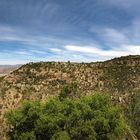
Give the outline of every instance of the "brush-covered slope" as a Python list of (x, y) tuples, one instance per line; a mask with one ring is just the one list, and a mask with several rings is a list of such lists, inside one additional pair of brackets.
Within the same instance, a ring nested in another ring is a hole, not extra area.
[(124, 94), (129, 92), (136, 88), (140, 88), (140, 56), (127, 56), (129, 57), (124, 57), (118, 58), (104, 62), (90, 63), (75, 63), (65, 62), (67, 63), (61, 62), (48, 62), (30, 63), (23, 66), (2, 79), (0, 85), (1, 95), (16, 93), (21, 94), (26, 98), (27, 98), (32, 95), (34, 96), (39, 95), (40, 99), (44, 94), (54, 95), (53, 94), (57, 93), (60, 88), (67, 83), (74, 81), (78, 83), (79, 87), (87, 93), (87, 91), (94, 91), (92, 90), (114, 93), (119, 93)]
[(73, 81), (77, 83), (81, 90), (86, 94), (90, 93), (93, 91), (107, 92), (114, 95), (118, 99), (122, 102), (126, 102), (127, 96), (131, 93), (136, 89), (140, 89), (140, 56), (129, 56), (125, 57), (122, 57), (103, 62), (89, 63), (81, 63), (59, 62), (48, 62), (30, 63), (23, 66), (18, 69), (5, 77), (1, 77), (0, 82), (0, 108), (1, 118), (6, 110), (10, 108), (14, 108), (18, 106), (20, 102), (24, 99), (36, 99), (43, 100), (49, 96), (57, 95), (60, 90), (65, 84), (73, 82)]

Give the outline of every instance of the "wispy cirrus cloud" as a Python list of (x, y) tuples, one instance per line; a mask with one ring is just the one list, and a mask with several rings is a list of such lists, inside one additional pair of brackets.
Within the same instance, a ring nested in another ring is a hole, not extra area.
[(136, 46), (134, 45), (140, 46), (140, 19), (134, 19), (132, 22), (132, 24), (128, 26), (121, 28), (104, 27), (100, 28), (99, 26), (94, 27), (94, 26), (89, 29), (89, 31), (96, 34), (101, 40), (104, 44), (105, 45), (109, 47), (110, 48), (122, 49), (121, 48), (122, 46), (127, 45), (132, 46)]
[(26, 63), (32, 61), (76, 61), (80, 62), (84, 61), (88, 62), (102, 60), (110, 59), (110, 58), (133, 54), (140, 54), (140, 10), (139, 11), (140, 1), (138, 0), (114, 0), (97, 0), (99, 1), (88, 0), (84, 1), (80, 0), (75, 1), (75, 0), (68, 1), (64, 0), (50, 0), (46, 1), (30, 0), (28, 2), (16, 0), (12, 1), (6, 0), (0, 0), (0, 5), (0, 63)]
[[(5, 26), (5, 32), (6, 36), (5, 37), (1, 35), (0, 36), (0, 40), (4, 42), (7, 41), (12, 43), (19, 42), (23, 45), (24, 43), (24, 49), (12, 50), (11, 50), (9, 55), (9, 50), (4, 50), (2, 54), (1, 52), (1, 56), (4, 55), (6, 57), (11, 59), (13, 56), (16, 58), (12, 60), (14, 61), (8, 61), (8, 63), (16, 64), (17, 62), (26, 63), (32, 61), (52, 61), (50, 60), (59, 61), (66, 61), (70, 60), (71, 61), (80, 62), (84, 61), (87, 62), (105, 60), (115, 57), (123, 56), (128, 55), (139, 55), (140, 53), (140, 45), (132, 44), (134, 43), (130, 41), (127, 30), (125, 28), (123, 31), (119, 31), (115, 29), (111, 28), (103, 28), (99, 30), (98, 29), (98, 28), (90, 30), (92, 32), (96, 32), (97, 35), (104, 41), (107, 46), (108, 44), (108, 48), (103, 48), (101, 44), (98, 41), (94, 40), (88, 44), (83, 46), (82, 41), (81, 41), (80, 45), (78, 41), (77, 46), (75, 42), (74, 41), (73, 45), (68, 45), (72, 43), (71, 42), (70, 40), (64, 41), (59, 38), (55, 38), (51, 37), (30, 35), (23, 31), (22, 33), (20, 30), (8, 27), (7, 29)], [(132, 35), (132, 40), (134, 40), (136, 36), (139, 37), (138, 34), (134, 31), (134, 25), (132, 29), (132, 26), (129, 31), (130, 33), (130, 30)], [(0, 63), (2, 63), (7, 62), (5, 58), (5, 62), (0, 56)], [(16, 61), (15, 59), (21, 59), (21, 61)]]

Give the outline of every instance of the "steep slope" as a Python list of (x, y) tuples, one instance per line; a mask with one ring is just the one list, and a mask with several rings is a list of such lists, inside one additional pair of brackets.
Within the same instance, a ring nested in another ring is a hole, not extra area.
[(3, 115), (6, 110), (10, 108), (14, 108), (18, 106), (23, 99), (36, 99), (43, 100), (49, 96), (53, 96), (58, 94), (63, 85), (75, 81), (81, 89), (85, 94), (89, 94), (93, 91), (107, 92), (111, 94), (121, 102), (126, 102), (127, 98), (128, 98), (129, 94), (133, 92), (133, 90), (140, 88), (140, 56), (126, 56), (128, 57), (115, 58), (115, 59), (103, 62), (90, 63), (86, 63), (54, 62), (50, 62), (30, 63), (23, 66), (13, 72), (5, 77), (1, 78), (0, 83), (0, 105), (1, 121), (3, 124)]

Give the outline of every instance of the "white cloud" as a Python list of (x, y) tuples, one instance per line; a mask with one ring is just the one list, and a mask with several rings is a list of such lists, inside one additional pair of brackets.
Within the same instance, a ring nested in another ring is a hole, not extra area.
[(24, 55), (28, 56), (32, 55), (32, 53), (28, 51), (24, 50), (18, 50), (20, 51), (16, 51), (13, 53), (19, 55), (23, 55), (26, 56)]
[(127, 32), (125, 32), (126, 30), (125, 31), (121, 30), (117, 29), (119, 30), (113, 28), (105, 27), (101, 28), (97, 27), (92, 27), (88, 30), (90, 30), (90, 32), (96, 33), (99, 37), (106, 45), (110, 47), (114, 47), (119, 46), (123, 44), (128, 44), (130, 41), (127, 35)]
[(127, 45), (123, 46), (118, 50), (119, 49), (112, 49), (108, 50), (100, 49), (96, 47), (88, 46), (80, 46), (68, 45), (64, 47), (66, 48), (65, 49), (69, 51), (77, 52), (81, 53), (92, 54), (95, 56), (107, 57), (109, 58), (122, 56), (131, 55), (129, 54), (134, 55), (140, 55), (140, 46), (131, 45)]
[(30, 50), (30, 52), (38, 54), (46, 54), (46, 51), (44, 50), (45, 51), (41, 50), (37, 50), (33, 49), (35, 50)]
[(51, 48), (49, 49), (53, 52), (61, 52), (63, 50), (56, 48)]
[(122, 32), (112, 28), (104, 28), (106, 29), (102, 30), (101, 35), (104, 39), (104, 40), (110, 42), (113, 46), (115, 44), (120, 45), (118, 44), (129, 42), (129, 41), (125, 35), (125, 34), (122, 33)]
[(55, 39), (53, 38), (45, 37), (42, 35), (43, 36), (39, 36), (28, 33), (28, 31), (18, 28), (16, 28), (12, 26), (6, 26), (0, 25), (0, 41), (4, 41), (19, 42), (23, 44), (36, 45), (41, 44), (46, 45), (48, 41), (55, 41)]
[(136, 46), (140, 46), (140, 18), (137, 18), (133, 20), (131, 25), (127, 26), (123, 28), (117, 28), (105, 27), (101, 27), (95, 26), (94, 28), (94, 26), (89, 29), (89, 31), (97, 35), (103, 43), (103, 45), (108, 47), (114, 49), (114, 48), (119, 50), (122, 49), (126, 49), (121, 47), (125, 45), (126, 45), (126, 44), (130, 46), (132, 45)]
[(124, 47), (126, 51), (130, 54), (135, 55), (140, 55), (140, 44), (139, 46), (135, 45), (125, 45)]
[(81, 46), (68, 45), (64, 47), (66, 48), (64, 49), (71, 51), (79, 52), (86, 53), (97, 53), (99, 51), (98, 48), (94, 47), (89, 47), (85, 46), (81, 47)]

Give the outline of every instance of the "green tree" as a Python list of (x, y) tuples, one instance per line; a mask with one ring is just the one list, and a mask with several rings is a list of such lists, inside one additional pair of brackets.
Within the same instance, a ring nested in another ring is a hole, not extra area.
[[(60, 97), (62, 93), (61, 91), (59, 98), (47, 99), (46, 103), (34, 102), (27, 101), (23, 103), (23, 105), (18, 109), (7, 112), (6, 117), (7, 122), (9, 126), (8, 133), (7, 133), (10, 140), (24, 140), (28, 139), (39, 140), (93, 140), (117, 140), (125, 137), (127, 133), (127, 126), (124, 120), (120, 110), (116, 107), (112, 105), (111, 101), (109, 96), (102, 94), (95, 94), (90, 96), (75, 98), (73, 101), (73, 98), (64, 98), (64, 95), (62, 101)], [(75, 95), (75, 92), (72, 93)], [(69, 91), (69, 87), (68, 90), (65, 91)], [(70, 90), (71, 92), (71, 87)]]
[(66, 98), (74, 98), (72, 99), (79, 97), (80, 95), (80, 93), (77, 83), (73, 82), (72, 83), (64, 86), (61, 91), (59, 95), (59, 99), (62, 100), (64, 100)]

